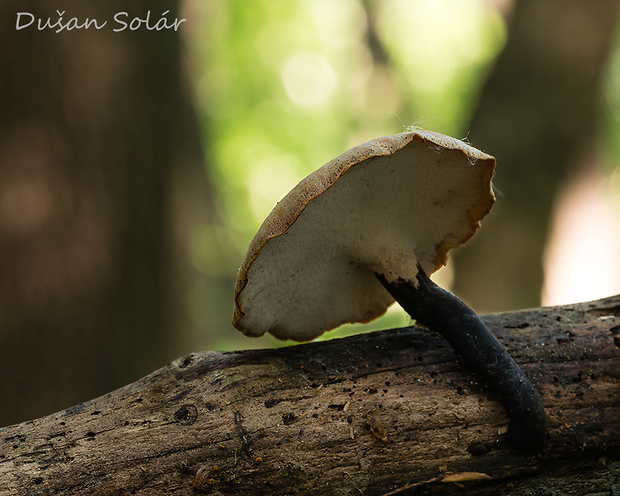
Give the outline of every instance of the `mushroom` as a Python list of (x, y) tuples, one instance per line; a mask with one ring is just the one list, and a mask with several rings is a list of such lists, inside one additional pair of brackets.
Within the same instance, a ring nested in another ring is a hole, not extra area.
[(235, 288), (233, 325), (247, 336), (258, 337), (268, 332), (280, 339), (308, 341), (343, 323), (368, 322), (383, 314), (395, 300), (421, 325), (441, 334), (461, 357), (492, 386), (511, 412), (510, 435), (517, 447), (532, 451), (541, 450), (546, 436), (546, 416), (539, 396), (530, 382), (502, 345), (472, 310), (455, 296), (434, 284), (428, 276), (445, 264), (449, 250), (459, 246), (472, 237), (495, 201), (491, 184), (496, 159), (462, 142), (440, 134), (419, 130), (376, 139), (353, 148), (320, 168), (300, 182), (270, 213), (251, 242), (238, 274)]

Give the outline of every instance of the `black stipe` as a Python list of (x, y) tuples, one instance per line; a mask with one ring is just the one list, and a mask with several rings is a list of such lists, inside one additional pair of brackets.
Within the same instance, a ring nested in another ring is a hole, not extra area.
[(410, 281), (399, 279), (394, 283), (387, 282), (383, 276), (378, 274), (378, 279), (402, 307), (420, 324), (439, 333), (449, 342), (455, 351), (496, 393), (510, 412), (509, 436), (516, 447), (529, 452), (538, 452), (542, 450), (546, 437), (546, 414), (540, 398), (532, 384), (496, 337), (491, 332), (473, 310), (451, 293), (444, 290), (431, 281), (422, 269), (418, 266), (417, 287)]

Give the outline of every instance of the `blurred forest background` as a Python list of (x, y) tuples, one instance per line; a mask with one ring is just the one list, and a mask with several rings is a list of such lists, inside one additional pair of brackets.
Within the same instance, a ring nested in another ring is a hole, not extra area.
[[(267, 337), (251, 341), (231, 327), (233, 279), (250, 239), (271, 208), (304, 176), (349, 148), (370, 139), (419, 127), (463, 138), (497, 158), (496, 205), (471, 243), (456, 251), (435, 279), (482, 313), (591, 299), (620, 292), (620, 39), (617, 34), (619, 0), (337, 0), (212, 0), (109, 2), (10, 0), (0, 3), (0, 359), (2, 363), (0, 425), (27, 420), (85, 401), (135, 380), (183, 354), (202, 349), (226, 350), (286, 345)], [(16, 12), (30, 12), (42, 19), (109, 19), (108, 28), (56, 32), (15, 28)], [(113, 14), (124, 11), (143, 18), (150, 9), (154, 25), (161, 16), (187, 18), (178, 30), (112, 32)], [(365, 326), (348, 325), (325, 335), (326, 339), (361, 331), (407, 325), (408, 317), (396, 307), (376, 322)]]

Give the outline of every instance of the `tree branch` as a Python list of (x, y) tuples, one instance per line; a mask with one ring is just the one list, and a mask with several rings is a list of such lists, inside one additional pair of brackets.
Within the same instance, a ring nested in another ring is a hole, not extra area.
[(593, 480), (610, 490), (619, 470), (620, 419), (620, 295), (595, 302), (485, 316), (483, 320), (501, 340), (541, 393), (549, 421), (549, 438), (544, 454), (530, 457), (512, 449), (505, 434), (509, 418), (500, 403), (457, 360), (449, 346), (435, 333), (415, 328), (404, 328), (273, 350), (192, 353), (134, 383), (96, 399), (43, 418), (0, 429), (0, 495), (45, 494), (82, 495), (134, 494), (139, 495), (254, 494), (410, 494), (422, 487), (439, 493), (465, 487), (461, 494), (497, 494), (500, 489), (512, 487), (510, 494), (518, 494), (545, 472), (557, 477), (545, 484), (578, 484)]

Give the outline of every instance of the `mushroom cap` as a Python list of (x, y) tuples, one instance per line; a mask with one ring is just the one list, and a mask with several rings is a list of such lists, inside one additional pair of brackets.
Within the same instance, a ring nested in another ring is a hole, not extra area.
[(470, 239), (479, 227), (481, 219), (490, 211), (495, 199), (490, 185), (496, 159), (460, 141), (437, 133), (419, 130), (375, 139), (351, 149), (306, 177), (276, 205), (253, 238), (238, 273), (234, 294), (233, 326), (248, 336), (257, 337), (269, 332), (279, 339), (310, 340), (344, 323), (368, 322), (382, 315), (394, 301), (374, 274), (381, 274), (391, 283), (401, 278), (415, 282), (419, 264), (429, 275), (445, 264), (448, 251)]

